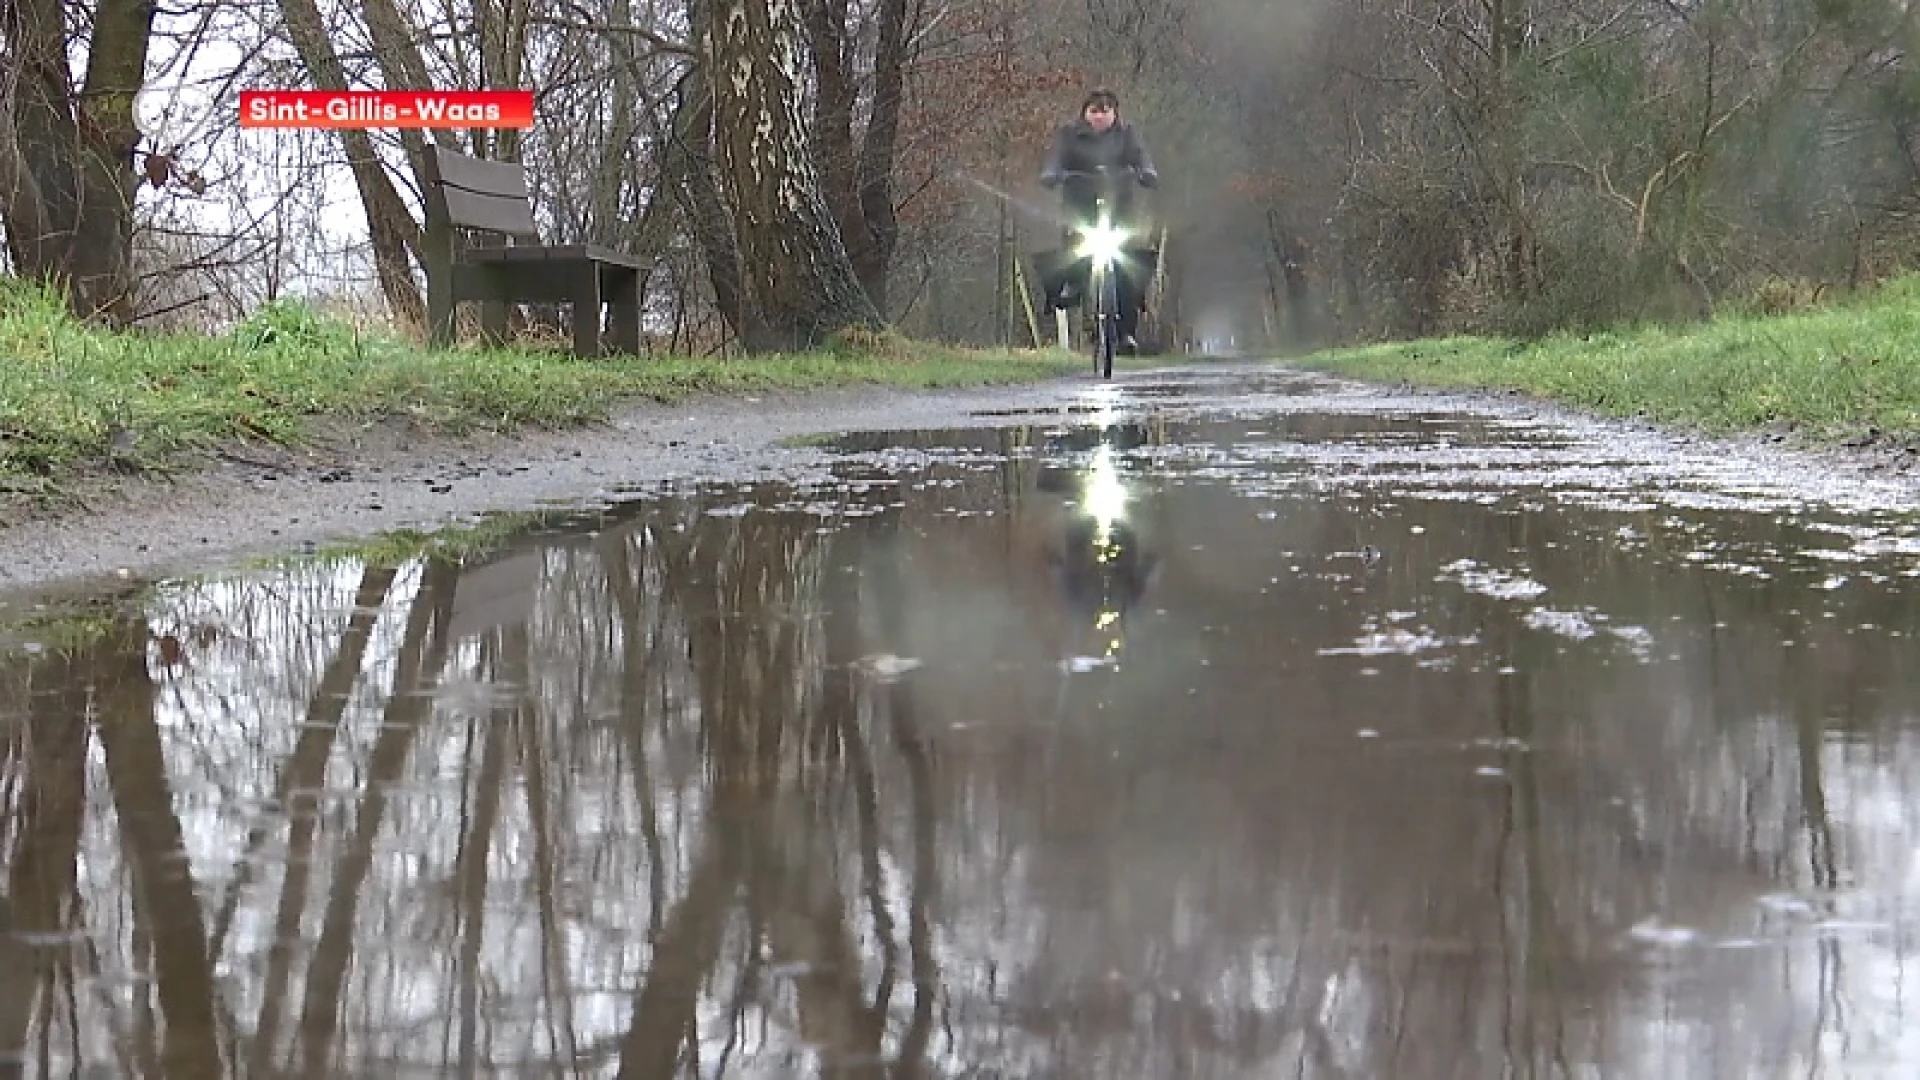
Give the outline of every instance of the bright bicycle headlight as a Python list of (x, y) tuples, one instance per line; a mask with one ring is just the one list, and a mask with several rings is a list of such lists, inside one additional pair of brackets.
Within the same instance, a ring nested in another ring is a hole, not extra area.
[(1083, 229), (1080, 234), (1078, 252), (1080, 258), (1090, 258), (1098, 263), (1109, 263), (1119, 259), (1129, 235), (1125, 230), (1103, 223)]

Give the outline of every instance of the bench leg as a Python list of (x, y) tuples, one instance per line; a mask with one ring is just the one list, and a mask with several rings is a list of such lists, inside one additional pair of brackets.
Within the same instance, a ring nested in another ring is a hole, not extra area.
[(508, 301), (509, 285), (505, 274), (489, 275), (486, 299), (482, 303), (482, 325), (483, 339), (488, 347), (498, 347), (504, 344), (508, 336), (510, 309)]
[(456, 271), (448, 251), (448, 243), (444, 231), (430, 221), (427, 229), (428, 253), (425, 262), (427, 281), (427, 331), (429, 347), (438, 349), (450, 346), (455, 340), (457, 302)]
[(602, 355), (601, 327), (603, 298), (598, 267), (588, 265), (578, 270), (571, 302), (573, 327), (574, 352), (581, 357), (598, 357)]
[(429, 285), (428, 335), (430, 347), (438, 349), (446, 348), (454, 343), (456, 306), (452, 299), (450, 287)]
[(610, 318), (610, 344), (613, 351), (636, 356), (641, 352), (640, 272), (630, 269), (616, 269), (609, 272), (612, 287), (607, 298)]

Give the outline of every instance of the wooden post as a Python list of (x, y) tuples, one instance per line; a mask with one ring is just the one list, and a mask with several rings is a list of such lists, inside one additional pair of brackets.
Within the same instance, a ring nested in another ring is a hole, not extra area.
[(1033, 346), (1037, 349), (1044, 347), (1031, 292), (1024, 270), (1024, 262), (1016, 253), (1012, 266), (1015, 286), (1019, 294)]
[[(1010, 302), (1012, 247), (1009, 237), (1009, 215), (1006, 198), (997, 199), (998, 215), (996, 226), (996, 266), (994, 298), (994, 344), (1004, 347), (1010, 344), (1011, 306)], [(1005, 156), (1003, 152), (1000, 176), (1002, 191), (1006, 184)]]

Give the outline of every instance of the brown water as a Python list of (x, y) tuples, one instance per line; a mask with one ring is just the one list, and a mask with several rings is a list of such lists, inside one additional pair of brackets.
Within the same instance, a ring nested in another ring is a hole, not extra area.
[[(1255, 415), (1171, 416), (1106, 429), (1024, 428), (852, 439), (834, 482), (698, 490), (552, 526), (472, 564), (328, 562), (162, 586), (13, 652), (0, 670), (0, 851), (5, 851), (0, 1037), (25, 1075), (155, 1076), (1692, 1077), (1915, 1075), (1920, 1058), (1903, 991), (1916, 877), (1914, 545), (1909, 524), (1692, 489), (1567, 435), (1444, 415)], [(1118, 570), (1103, 587), (1073, 502), (1102, 477), (1121, 490)]]

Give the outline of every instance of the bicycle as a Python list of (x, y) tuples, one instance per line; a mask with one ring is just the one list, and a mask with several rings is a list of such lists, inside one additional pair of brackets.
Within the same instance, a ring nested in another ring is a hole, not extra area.
[[(1094, 199), (1095, 221), (1075, 227), (1078, 238), (1075, 255), (1089, 262), (1089, 297), (1092, 303), (1090, 313), (1093, 323), (1093, 360), (1095, 375), (1111, 380), (1114, 358), (1119, 342), (1119, 304), (1117, 274), (1120, 260), (1131, 237), (1130, 232), (1113, 224), (1110, 192), (1103, 187)], [(1117, 171), (1103, 168), (1095, 171), (1070, 170), (1063, 175), (1065, 180), (1108, 181)], [(1133, 169), (1121, 170), (1131, 179)]]

